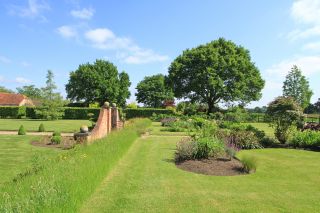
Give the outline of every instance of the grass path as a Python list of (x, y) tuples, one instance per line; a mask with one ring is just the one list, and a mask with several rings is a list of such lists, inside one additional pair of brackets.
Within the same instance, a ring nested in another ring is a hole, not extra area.
[(320, 194), (320, 168), (320, 153), (296, 150), (274, 149), (269, 149), (249, 151), (242, 151), (239, 155), (249, 154), (257, 157), (259, 165), (256, 173), (251, 175), (224, 177), (207, 176), (188, 172), (177, 169), (173, 161), (176, 142), (180, 140), (182, 136), (171, 137), (152, 135), (137, 140), (130, 149), (128, 153), (105, 179), (92, 196), (84, 205), (81, 212), (216, 212), (304, 212), (320, 212), (320, 206), (319, 200)]

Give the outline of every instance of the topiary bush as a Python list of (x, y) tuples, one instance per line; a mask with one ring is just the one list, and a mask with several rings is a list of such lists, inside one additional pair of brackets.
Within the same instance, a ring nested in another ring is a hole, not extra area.
[(195, 158), (195, 154), (197, 151), (197, 143), (191, 138), (183, 138), (182, 140), (177, 143), (175, 156), (175, 160), (176, 162), (180, 162), (186, 160), (190, 160)]
[(18, 135), (26, 135), (26, 133), (25, 129), (23, 125), (22, 124), (19, 128), (18, 133)]
[(43, 123), (42, 123), (39, 125), (38, 132), (45, 132), (45, 128)]

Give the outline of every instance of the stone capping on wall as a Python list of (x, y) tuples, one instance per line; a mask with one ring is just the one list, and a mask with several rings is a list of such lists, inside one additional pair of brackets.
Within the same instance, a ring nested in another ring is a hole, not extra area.
[(98, 139), (105, 137), (113, 130), (117, 130), (122, 128), (123, 126), (123, 121), (120, 121), (118, 108), (113, 103), (114, 107), (110, 107), (108, 103), (105, 103), (105, 104), (100, 110), (99, 116), (95, 126), (93, 130), (91, 132), (85, 133), (76, 133), (75, 132), (74, 137), (78, 144), (79, 143), (90, 143)]

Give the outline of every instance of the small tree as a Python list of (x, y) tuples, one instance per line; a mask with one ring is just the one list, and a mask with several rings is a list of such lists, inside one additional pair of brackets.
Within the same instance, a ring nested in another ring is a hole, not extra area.
[(47, 76), (46, 87), (42, 88), (43, 98), (42, 104), (41, 108), (38, 108), (35, 110), (38, 117), (49, 120), (55, 120), (60, 118), (64, 115), (63, 108), (64, 102), (62, 97), (60, 93), (56, 93), (53, 91), (57, 88), (53, 80), (54, 76), (52, 71), (48, 70)]
[(294, 65), (288, 75), (287, 75), (283, 85), (283, 96), (290, 97), (294, 97), (295, 101), (299, 103), (302, 108), (304, 109), (310, 104), (310, 100), (313, 93), (311, 89), (309, 87), (309, 83), (307, 79), (302, 74), (301, 70), (295, 65)]
[(302, 120), (302, 110), (298, 103), (291, 97), (278, 97), (268, 105), (266, 113), (267, 118), (271, 121), (271, 125), (275, 128), (275, 135), (278, 140), (283, 144), (287, 141), (290, 135), (291, 131), (298, 122)]

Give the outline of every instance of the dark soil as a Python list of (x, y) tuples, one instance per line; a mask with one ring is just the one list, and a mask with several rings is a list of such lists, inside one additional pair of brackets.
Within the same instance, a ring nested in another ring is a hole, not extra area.
[(72, 138), (74, 137), (62, 137), (62, 142), (59, 144), (57, 144), (51, 143), (50, 136), (43, 136), (40, 141), (32, 141), (31, 144), (35, 146), (50, 148), (61, 149), (70, 149), (74, 147), (76, 143), (76, 141)]
[(183, 170), (201, 174), (217, 176), (226, 176), (243, 175), (248, 173), (242, 170), (243, 166), (242, 163), (238, 160), (237, 159), (233, 159), (229, 160), (229, 159), (220, 158), (218, 159), (213, 159), (193, 160), (189, 160), (177, 163), (176, 164), (177, 167)]

